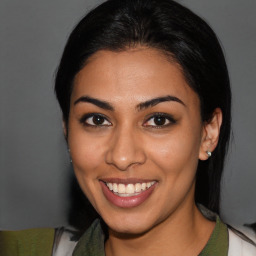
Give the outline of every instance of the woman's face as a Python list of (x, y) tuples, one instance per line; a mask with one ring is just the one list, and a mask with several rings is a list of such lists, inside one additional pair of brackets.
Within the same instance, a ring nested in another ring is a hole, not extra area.
[(200, 104), (198, 96), (187, 84), (178, 64), (172, 63), (157, 50), (146, 48), (139, 48), (122, 52), (100, 51), (93, 55), (88, 63), (76, 76), (72, 94), (68, 130), (68, 140), (75, 173), (82, 190), (110, 228), (118, 232), (131, 233), (142, 233), (162, 222), (175, 217), (175, 213), (189, 210), (194, 204), (195, 176), (200, 152), (206, 155), (202, 148), (204, 131), (200, 115)]

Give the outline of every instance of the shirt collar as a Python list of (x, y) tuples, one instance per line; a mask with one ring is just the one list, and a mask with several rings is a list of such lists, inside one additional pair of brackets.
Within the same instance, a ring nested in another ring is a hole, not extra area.
[[(218, 215), (212, 212), (203, 206), (199, 204), (199, 209), (205, 217), (211, 220), (215, 220), (216, 224), (211, 236), (206, 245), (199, 255), (199, 256), (214, 255), (223, 256), (227, 256), (228, 250), (228, 231), (227, 227), (220, 219)], [(104, 243), (105, 245), (105, 235), (102, 228), (100, 219), (96, 219), (83, 235), (80, 239), (74, 250), (73, 255), (74, 256), (90, 255), (97, 256), (105, 256)]]

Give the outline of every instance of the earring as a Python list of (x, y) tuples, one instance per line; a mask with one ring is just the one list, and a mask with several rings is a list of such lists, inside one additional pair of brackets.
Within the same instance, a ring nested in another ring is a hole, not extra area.
[(68, 151), (70, 159), (70, 163), (72, 163), (72, 159), (70, 153), (70, 149), (68, 147)]
[(210, 156), (211, 158), (212, 152), (208, 151), (207, 151), (206, 152), (209, 158)]

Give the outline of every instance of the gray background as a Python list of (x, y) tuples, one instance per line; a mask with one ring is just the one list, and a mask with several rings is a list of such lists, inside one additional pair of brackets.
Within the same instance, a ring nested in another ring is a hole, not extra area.
[[(0, 229), (17, 229), (35, 227), (59, 226), (67, 224), (67, 214), (69, 206), (69, 193), (70, 165), (62, 132), (61, 121), (61, 115), (53, 93), (54, 73), (68, 35), (74, 26), (88, 9), (103, 1), (81, 0), (43, 0), (1, 0), (0, 5), (0, 66), (0, 208)], [(208, 21), (217, 33), (223, 45), (229, 68), (233, 91), (233, 123), (234, 139), (225, 172), (222, 191), (222, 216), (224, 220), (232, 224), (239, 224), (256, 222), (256, 166), (255, 159), (256, 137), (256, 103), (255, 99), (256, 91), (256, 74), (255, 70), (256, 50), (256, 0), (181, 0), (180, 2), (189, 7)]]

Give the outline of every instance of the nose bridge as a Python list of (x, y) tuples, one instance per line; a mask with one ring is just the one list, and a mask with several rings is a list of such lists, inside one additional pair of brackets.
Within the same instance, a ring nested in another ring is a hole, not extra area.
[(139, 139), (138, 133), (135, 128), (131, 127), (131, 125), (127, 124), (119, 127), (113, 131), (113, 133), (106, 157), (106, 161), (108, 164), (112, 164), (120, 170), (124, 171), (132, 165), (141, 164), (145, 161), (145, 154), (142, 146)]

